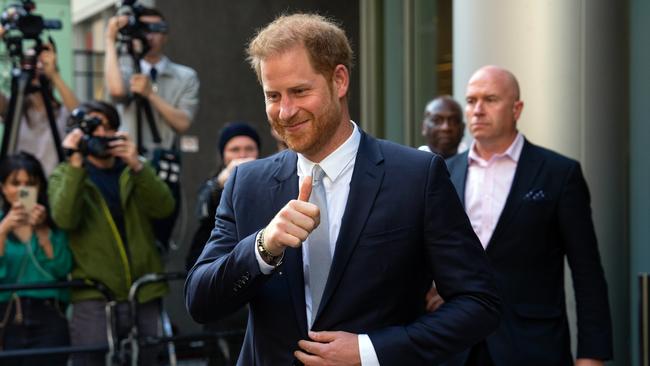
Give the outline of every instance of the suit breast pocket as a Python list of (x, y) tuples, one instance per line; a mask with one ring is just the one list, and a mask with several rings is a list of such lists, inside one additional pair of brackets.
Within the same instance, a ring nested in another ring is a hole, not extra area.
[(385, 286), (391, 288), (401, 288), (408, 282), (408, 276), (421, 267), (420, 259), (424, 258), (419, 251), (420, 247), (414, 237), (415, 229), (411, 226), (405, 227), (394, 227), (383, 230), (363, 232), (361, 236), (348, 268), (362, 269), (364, 270), (353, 277), (363, 277), (368, 289), (374, 289), (378, 291)]
[(412, 226), (391, 228), (377, 231), (365, 232), (360, 237), (359, 246), (367, 247), (368, 246), (374, 246), (401, 245), (407, 242), (411, 241), (411, 237), (413, 230)]
[(516, 216), (518, 220), (525, 220), (529, 226), (530, 225), (545, 227), (551, 219), (555, 216), (556, 202), (547, 199), (545, 200), (540, 200), (536, 201), (528, 200), (524, 200), (521, 205), (519, 210), (517, 212)]

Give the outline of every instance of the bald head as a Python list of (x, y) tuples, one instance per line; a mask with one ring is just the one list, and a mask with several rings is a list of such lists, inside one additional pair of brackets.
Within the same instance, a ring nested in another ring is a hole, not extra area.
[(520, 90), (518, 81), (512, 72), (501, 67), (493, 65), (490, 65), (479, 68), (471, 77), (469, 83), (471, 84), (473, 80), (488, 78), (496, 81), (506, 90), (510, 92), (514, 102), (520, 100)]
[(523, 108), (523, 103), (520, 99), (519, 85), (514, 75), (509, 71), (497, 66), (483, 66), (473, 74), (468, 83), (466, 94), (466, 105), (465, 112), (470, 131), (476, 142), (476, 150), (485, 158), (490, 158), (493, 154), (505, 152), (517, 135), (516, 124)]

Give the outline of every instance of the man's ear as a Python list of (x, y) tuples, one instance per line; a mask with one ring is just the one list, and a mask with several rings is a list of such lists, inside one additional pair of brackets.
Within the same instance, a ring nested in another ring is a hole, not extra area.
[(345, 66), (340, 64), (335, 67), (332, 78), (336, 93), (338, 98), (342, 98), (346, 96), (349, 86), (349, 72)]
[(421, 132), (422, 136), (426, 138), (427, 137), (427, 133), (426, 122), (423, 122), (422, 124), (422, 128)]
[(523, 101), (519, 100), (518, 100), (514, 102), (513, 107), (513, 113), (515, 121), (517, 121), (519, 118), (523, 109), (524, 103)]

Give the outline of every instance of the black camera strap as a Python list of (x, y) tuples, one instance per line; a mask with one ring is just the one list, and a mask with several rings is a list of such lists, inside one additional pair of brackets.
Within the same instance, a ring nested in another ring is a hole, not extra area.
[[(134, 97), (136, 105), (136, 118), (137, 144), (138, 150), (141, 154), (146, 152), (146, 148), (144, 147), (142, 135), (142, 124), (143, 112), (148, 124), (152, 137), (154, 143), (160, 144), (162, 140), (159, 132), (155, 123), (155, 119), (151, 105), (147, 99), (144, 96), (136, 94)], [(141, 71), (140, 63), (141, 55), (137, 55), (134, 50), (132, 42), (129, 42), (128, 46), (128, 51), (132, 58), (134, 72), (139, 74)]]

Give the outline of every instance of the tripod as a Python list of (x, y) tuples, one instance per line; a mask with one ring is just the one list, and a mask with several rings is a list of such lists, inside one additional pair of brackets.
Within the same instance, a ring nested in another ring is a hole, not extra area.
[(64, 160), (63, 150), (61, 144), (61, 138), (58, 131), (52, 106), (52, 101), (48, 93), (49, 81), (45, 75), (39, 75), (39, 85), (35, 87), (30, 84), (33, 79), (35, 74), (35, 61), (34, 65), (28, 64), (22, 67), (14, 66), (12, 71), (11, 90), (11, 94), (7, 114), (4, 123), (4, 131), (0, 153), (0, 159), (8, 155), (15, 152), (19, 135), (20, 124), (26, 96), (30, 89), (35, 88), (34, 92), (39, 92), (43, 100), (53, 141), (59, 162)]

